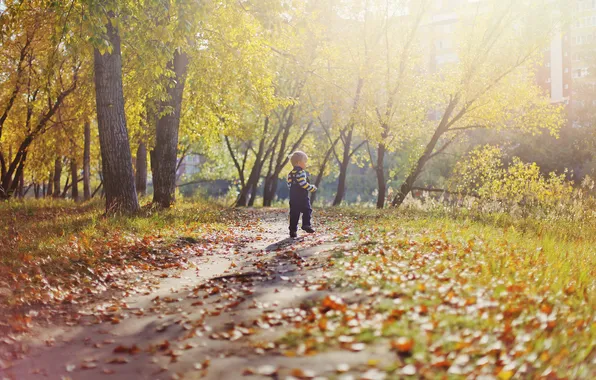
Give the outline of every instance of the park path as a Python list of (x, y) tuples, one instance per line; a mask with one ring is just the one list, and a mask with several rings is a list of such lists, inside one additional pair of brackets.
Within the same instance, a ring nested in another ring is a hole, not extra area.
[(315, 356), (284, 355), (276, 341), (301, 318), (299, 306), (307, 302), (321, 299), (328, 293), (326, 267), (330, 253), (341, 248), (332, 231), (320, 227), (317, 233), (292, 240), (287, 238), (287, 215), (285, 210), (246, 210), (245, 221), (230, 228), (228, 237), (222, 242), (192, 258), (193, 268), (180, 271), (161, 272), (139, 277), (136, 290), (126, 295), (116, 295), (81, 310), (65, 324), (39, 328), (32, 334), (29, 343), (31, 350), (27, 357), (0, 371), (0, 379), (199, 379), (220, 379), (285, 377), (291, 374), (295, 377), (310, 378), (314, 375), (334, 374), (338, 365), (348, 363), (365, 363), (372, 353), (329, 352)]

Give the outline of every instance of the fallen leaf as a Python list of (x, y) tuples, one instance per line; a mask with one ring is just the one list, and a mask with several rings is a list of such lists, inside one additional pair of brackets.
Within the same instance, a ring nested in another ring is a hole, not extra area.
[(257, 373), (260, 375), (266, 376), (270, 376), (274, 375), (278, 372), (278, 368), (274, 366), (270, 365), (264, 365), (259, 367), (258, 366)]
[(390, 343), (392, 348), (401, 354), (411, 353), (412, 350), (414, 346), (414, 341), (412, 338), (406, 337), (399, 337), (398, 339), (394, 340)]
[(129, 362), (129, 359), (128, 359), (124, 357), (113, 357), (115, 358), (108, 359), (106, 362), (106, 363), (111, 364), (124, 364)]

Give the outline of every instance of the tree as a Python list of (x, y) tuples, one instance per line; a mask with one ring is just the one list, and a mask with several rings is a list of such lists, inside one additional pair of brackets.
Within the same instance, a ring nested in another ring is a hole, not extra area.
[[(433, 76), (432, 86), (435, 97), (430, 99), (429, 111), (441, 110), (441, 115), (435, 121), (429, 120), (417, 126), (428, 131), (428, 138), (392, 202), (393, 207), (401, 205), (414, 186), (416, 181), (429, 161), (442, 153), (452, 144), (471, 130), (484, 129), (502, 130), (506, 129), (537, 133), (546, 128), (555, 134), (564, 122), (560, 106), (552, 105), (535, 82), (532, 70), (540, 56), (552, 28), (541, 21), (550, 19), (548, 5), (524, 2), (504, 4), (493, 0), (490, 5), (491, 12), (485, 13), (473, 11), (461, 14), (460, 33), (463, 41), (458, 50), (458, 62), (439, 66)], [(521, 27), (528, 20), (538, 20), (539, 25), (533, 24)]]
[(84, 124), (84, 141), (83, 164), (83, 196), (85, 201), (91, 200), (91, 190), (90, 179), (91, 175), (90, 171), (91, 151), (91, 129), (90, 122), (86, 121)]
[[(377, 178), (377, 208), (384, 208), (387, 188), (385, 157), (387, 153), (396, 150), (402, 142), (406, 140), (405, 126), (425, 117), (424, 108), (415, 106), (422, 102), (426, 94), (421, 91), (423, 79), (418, 70), (420, 62), (420, 26), (429, 9), (429, 1), (404, 1), (396, 3), (375, 4), (377, 21), (370, 24), (377, 26), (372, 32), (382, 36), (375, 45), (370, 46), (375, 63), (370, 69), (371, 74), (364, 88), (365, 116), (367, 145), (371, 166)], [(370, 144), (376, 144), (375, 152), (370, 148)]]
[(269, 20), (270, 9), (265, 9), (261, 12), (256, 10), (261, 4), (241, 4), (235, 3), (231, 5), (219, 4), (209, 9), (209, 17), (205, 18), (202, 30), (204, 38), (203, 45), (191, 51), (187, 81), (189, 85), (183, 108), (182, 130), (189, 138), (189, 143), (208, 148), (204, 155), (217, 157), (222, 164), (222, 149), (229, 154), (240, 188), (236, 206), (253, 205), (265, 159), (271, 155), (271, 146), (275, 129), (271, 117), (272, 110), (281, 102), (281, 98), (275, 95), (273, 86), (274, 74), (271, 69), (271, 62), (274, 55), (270, 45), (270, 35), (274, 34), (259, 17)]
[(176, 178), (178, 143), (178, 134), (182, 101), (188, 63), (188, 56), (184, 53), (176, 50), (173, 60), (168, 68), (175, 73), (171, 83), (168, 87), (168, 99), (161, 103), (161, 115), (157, 123), (156, 136), (156, 143), (154, 153), (154, 157), (155, 163), (152, 170), (153, 174), (154, 192), (153, 202), (163, 207), (168, 207), (174, 203), (175, 199)]
[[(56, 26), (63, 22), (63, 15), (34, 2), (30, 2), (20, 7), (10, 7), (0, 16), (2, 23), (6, 27), (2, 29), (3, 66), (6, 71), (8, 93), (0, 92), (2, 99), (0, 113), (0, 199), (9, 199), (24, 181), (25, 167), (32, 145), (54, 125), (52, 120), (68, 97), (77, 89), (81, 68), (84, 63), (77, 50), (66, 44), (57, 49), (65, 34)], [(9, 154), (4, 154), (7, 146)]]
[(323, 80), (322, 102), (324, 110), (319, 117), (319, 124), (326, 132), (326, 136), (330, 144), (337, 138), (340, 152), (332, 151), (339, 168), (338, 180), (336, 194), (332, 206), (339, 206), (345, 197), (346, 189), (346, 181), (350, 164), (355, 154), (366, 142), (365, 140), (357, 141), (361, 119), (359, 115), (362, 109), (363, 89), (368, 76), (371, 56), (369, 47), (371, 43), (375, 43), (381, 35), (369, 33), (371, 12), (369, 1), (365, 0), (331, 6), (327, 10), (326, 17), (328, 21), (332, 47), (332, 53), (327, 55), (326, 62), (321, 73)]
[[(96, 45), (94, 53), (95, 83), (98, 125), (102, 164), (103, 183), (106, 199), (106, 212), (111, 213), (121, 212), (129, 214), (138, 212), (140, 208), (136, 193), (128, 133), (126, 126), (126, 116), (124, 110), (124, 104), (122, 76), (121, 46), (119, 29), (115, 23), (116, 17), (114, 11), (108, 11), (100, 15), (107, 19), (105, 32), (101, 37), (110, 44), (103, 52)], [(98, 8), (94, 8), (94, 12), (102, 12)]]

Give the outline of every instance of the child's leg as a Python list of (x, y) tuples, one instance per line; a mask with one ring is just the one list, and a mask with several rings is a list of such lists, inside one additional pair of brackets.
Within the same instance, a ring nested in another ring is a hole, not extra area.
[(298, 223), (300, 218), (300, 214), (301, 212), (300, 208), (294, 206), (294, 208), (291, 203), (290, 206), (290, 224), (289, 228), (290, 232), (296, 232), (298, 228)]
[(310, 200), (308, 200), (303, 207), (302, 212), (302, 229), (312, 228), (311, 227), (311, 222), (312, 210), (310, 202)]

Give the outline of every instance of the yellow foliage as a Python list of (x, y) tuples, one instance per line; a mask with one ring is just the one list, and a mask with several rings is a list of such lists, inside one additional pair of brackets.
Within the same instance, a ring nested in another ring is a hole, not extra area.
[(504, 154), (501, 148), (487, 145), (476, 149), (469, 153), (465, 160), (459, 162), (454, 169), (453, 175), (449, 182), (450, 190), (462, 193), (472, 194), (485, 201), (496, 201), (504, 206), (509, 207), (516, 205), (526, 208), (531, 207), (552, 208), (569, 201), (573, 193), (573, 187), (571, 182), (566, 180), (565, 173), (561, 174), (551, 173), (547, 176), (542, 174), (539, 167), (536, 163), (525, 163), (515, 156), (507, 166), (504, 161)]

